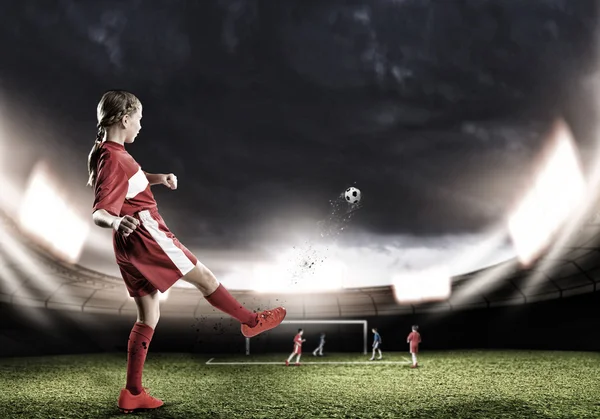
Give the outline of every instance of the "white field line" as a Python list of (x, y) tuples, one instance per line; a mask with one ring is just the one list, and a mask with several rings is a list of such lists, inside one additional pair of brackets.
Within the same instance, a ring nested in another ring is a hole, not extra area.
[[(364, 365), (368, 364), (372, 365), (385, 364), (399, 364), (404, 365), (413, 363), (410, 361), (324, 361), (320, 362), (301, 362), (300, 365), (317, 365), (321, 364), (338, 365), (344, 365), (355, 364)], [(285, 361), (273, 362), (212, 362), (216, 358), (211, 358), (205, 363), (208, 365), (285, 365)], [(290, 363), (290, 366), (294, 366), (294, 363)]]

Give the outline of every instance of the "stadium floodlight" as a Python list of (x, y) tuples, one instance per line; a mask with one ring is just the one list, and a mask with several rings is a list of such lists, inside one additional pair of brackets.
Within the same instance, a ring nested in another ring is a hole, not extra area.
[(450, 276), (445, 268), (433, 268), (418, 271), (395, 274), (392, 279), (392, 285), (396, 301), (401, 304), (414, 303), (421, 303), (425, 302), (446, 300), (450, 296), (451, 288), (451, 280)]
[(48, 171), (43, 163), (38, 163), (34, 168), (29, 180), (28, 187), (21, 203), (19, 214), (19, 221), (22, 229), (41, 241), (45, 246), (57, 256), (75, 264), (78, 259), (89, 231), (89, 224), (85, 222), (70, 208), (65, 199), (61, 197), (50, 178)]
[(554, 235), (580, 205), (585, 192), (586, 187), (577, 152), (572, 136), (566, 124), (558, 123), (553, 133), (552, 143), (553, 148), (547, 159), (544, 166), (535, 179), (531, 189), (509, 218), (508, 226), (510, 235), (519, 259), (523, 265), (528, 265), (540, 255), (549, 245)]

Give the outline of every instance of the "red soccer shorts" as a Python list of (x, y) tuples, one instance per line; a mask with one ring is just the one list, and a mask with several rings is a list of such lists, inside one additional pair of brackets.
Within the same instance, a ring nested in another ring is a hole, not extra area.
[(414, 354), (418, 353), (418, 344), (415, 344), (411, 343), (410, 346), (410, 353), (416, 353)]
[(301, 346), (295, 345), (293, 353), (294, 355), (301, 354), (302, 352)]
[(114, 249), (118, 265), (130, 296), (139, 297), (152, 293), (156, 290), (163, 292), (167, 291), (174, 283), (194, 268), (198, 260), (170, 231), (156, 208), (139, 212), (134, 216), (139, 219), (140, 223), (136, 230), (127, 237), (114, 233), (113, 238)]

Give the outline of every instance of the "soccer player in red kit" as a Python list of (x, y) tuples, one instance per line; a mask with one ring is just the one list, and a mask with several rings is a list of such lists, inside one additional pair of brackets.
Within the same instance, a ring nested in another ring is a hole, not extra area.
[(421, 337), (418, 331), (419, 327), (416, 325), (412, 325), (412, 332), (408, 335), (407, 339), (407, 343), (409, 343), (410, 347), (410, 352), (412, 356), (412, 363), (411, 368), (417, 368), (418, 366), (417, 360), (417, 356), (419, 345), (421, 341)]
[(295, 365), (300, 365), (300, 360), (302, 352), (302, 343), (306, 341), (306, 339), (302, 339), (303, 331), (303, 329), (298, 329), (298, 333), (295, 335), (294, 340), (294, 347), (293, 351), (285, 363), (287, 367), (292, 359), (293, 359), (294, 355), (298, 355), (296, 360)]
[(240, 321), (242, 334), (246, 337), (253, 337), (280, 324), (286, 313), (283, 307), (254, 313), (242, 306), (218, 281), (211, 271), (198, 260), (169, 230), (158, 211), (156, 202), (150, 188), (153, 185), (163, 185), (173, 190), (177, 189), (177, 177), (173, 174), (152, 174), (142, 171), (141, 167), (125, 149), (125, 144), (133, 143), (141, 128), (142, 106), (137, 96), (125, 91), (108, 91), (102, 97), (97, 107), (98, 133), (88, 160), (89, 179), (88, 185), (94, 188), (93, 220), (97, 226), (113, 229), (113, 245), (117, 263), (130, 296), (134, 298), (137, 308), (137, 320), (129, 336), (126, 387), (122, 389), (118, 401), (118, 406), (124, 413), (140, 409), (154, 409), (163, 405), (162, 401), (149, 395), (142, 386), (142, 373), (147, 351), (159, 319), (159, 296), (157, 291), (166, 292), (177, 280), (181, 279), (194, 285), (210, 304)]

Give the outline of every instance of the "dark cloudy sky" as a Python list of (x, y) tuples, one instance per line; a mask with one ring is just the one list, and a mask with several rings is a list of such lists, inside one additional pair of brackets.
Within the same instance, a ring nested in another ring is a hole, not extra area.
[[(583, 151), (590, 146), (595, 126), (594, 88), (597, 84), (597, 2), (592, 0), (364, 0), (348, 1), (266, 0), (164, 1), (118, 0), (77, 1), (73, 0), (21, 1), (3, 1), (0, 17), (0, 78), (4, 169), (23, 182), (33, 162), (42, 157), (51, 161), (71, 192), (73, 203), (87, 216), (93, 198), (82, 186), (86, 179), (85, 159), (95, 137), (95, 106), (104, 89), (123, 88), (137, 93), (144, 105), (143, 130), (129, 150), (147, 172), (175, 172), (180, 180), (179, 191), (154, 191), (169, 226), (190, 248), (243, 254), (268, 243), (285, 246), (329, 214), (329, 200), (353, 184), (364, 192), (364, 205), (337, 244), (349, 247), (396, 248), (407, 265), (408, 249), (449, 249), (461, 236), (474, 245), (504, 223), (508, 211), (526, 188), (535, 158), (544, 143), (543, 135), (552, 120), (560, 115), (570, 122)], [(12, 158), (5, 158), (7, 137)]]

